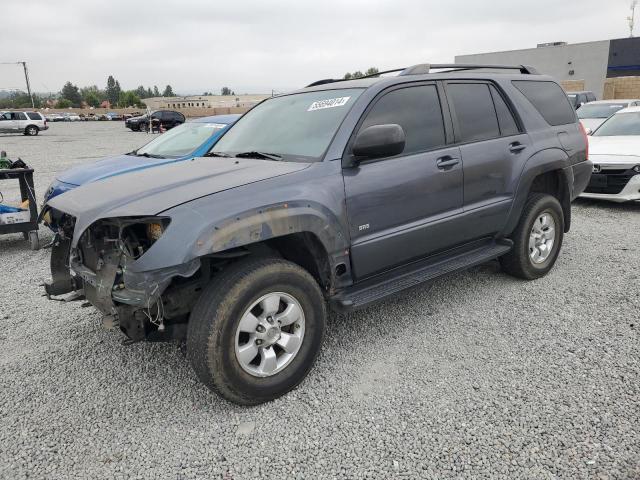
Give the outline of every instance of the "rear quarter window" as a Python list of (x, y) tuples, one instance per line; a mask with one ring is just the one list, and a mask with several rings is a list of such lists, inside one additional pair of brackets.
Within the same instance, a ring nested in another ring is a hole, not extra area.
[(511, 82), (529, 101), (538, 111), (549, 125), (554, 126), (568, 124), (576, 122), (575, 112), (572, 107), (566, 95), (559, 85), (554, 82), (548, 81), (515, 80)]
[(41, 116), (39, 113), (33, 112), (27, 112), (27, 116), (32, 120), (42, 120)]

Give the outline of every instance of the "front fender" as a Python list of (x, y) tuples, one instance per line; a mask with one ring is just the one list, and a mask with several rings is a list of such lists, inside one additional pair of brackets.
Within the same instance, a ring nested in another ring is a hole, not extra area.
[(203, 256), (253, 244), (295, 233), (311, 233), (317, 238), (329, 256), (330, 263), (338, 263), (348, 256), (349, 241), (344, 202), (344, 193), (342, 179), (339, 172), (321, 176), (309, 174), (314, 180), (293, 182), (289, 179), (276, 179), (272, 182), (247, 186), (230, 190), (178, 206), (161, 214), (171, 218), (171, 222), (162, 237), (141, 257), (130, 267), (138, 271), (147, 271), (185, 263)]
[(191, 246), (190, 257), (200, 257), (207, 254), (219, 252), (295, 233), (309, 232), (315, 234), (322, 244), (327, 252), (331, 252), (348, 248), (347, 240), (341, 231), (339, 223), (332, 213), (322, 205), (312, 202), (291, 202), (277, 204), (250, 210), (223, 219), (205, 226), (201, 231)]

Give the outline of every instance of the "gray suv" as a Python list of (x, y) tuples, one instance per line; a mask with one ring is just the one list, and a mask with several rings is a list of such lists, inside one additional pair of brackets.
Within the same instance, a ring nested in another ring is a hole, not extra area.
[(52, 248), (52, 280), (45, 284), (46, 294), (85, 298), (104, 314), (104, 323), (118, 327), (130, 341), (185, 339), (190, 362), (203, 383), (226, 398), (241, 404), (256, 404), (276, 398), (300, 384), (313, 365), (322, 343), (327, 307), (343, 313), (369, 305), (398, 292), (496, 258), (507, 273), (526, 280), (541, 278), (553, 267), (571, 223), (571, 201), (584, 190), (593, 169), (587, 158), (587, 138), (559, 84), (525, 66), (418, 65), (396, 71), (397, 76), (377, 76), (351, 81), (321, 80), (304, 89), (265, 100), (239, 119), (203, 157), (111, 178), (75, 189), (50, 201), (44, 213), (57, 232)]

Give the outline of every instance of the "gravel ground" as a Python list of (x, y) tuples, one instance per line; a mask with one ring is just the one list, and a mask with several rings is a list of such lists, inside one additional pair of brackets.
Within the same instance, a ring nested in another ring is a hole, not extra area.
[[(495, 262), (438, 281), (431, 287), (417, 288), (376, 307), (346, 316), (332, 315), (321, 358), (305, 382), (289, 395), (266, 405), (246, 409), (226, 403), (198, 383), (178, 344), (121, 344), (121, 334), (100, 329), (100, 316), (91, 308), (45, 300), (38, 285), (48, 274), (48, 251), (31, 252), (18, 234), (0, 237), (0, 478), (8, 478), (417, 478), (640, 478), (640, 206), (579, 201), (574, 206), (574, 223), (554, 270), (545, 278), (530, 283), (501, 274)], [(57, 172), (93, 158), (134, 149), (149, 138), (144, 134), (127, 132), (120, 123), (56, 124), (36, 138), (0, 135), (0, 147), (34, 167), (38, 197)], [(15, 193), (0, 182), (0, 188), (10, 200)]]

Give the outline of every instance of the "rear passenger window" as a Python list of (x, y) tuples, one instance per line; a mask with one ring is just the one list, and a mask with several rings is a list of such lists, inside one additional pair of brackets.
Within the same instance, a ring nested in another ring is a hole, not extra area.
[(463, 142), (470, 142), (499, 137), (500, 133), (496, 112), (491, 96), (488, 85), (480, 83), (465, 83), (463, 84), (447, 84), (447, 94), (452, 102), (458, 127), (456, 134), (457, 140)]
[(26, 115), (22, 112), (15, 112), (14, 115), (14, 119), (19, 120), (27, 120), (27, 119)]
[(32, 120), (41, 120), (40, 114), (35, 112), (27, 112), (27, 116)]
[(554, 82), (546, 81), (540, 81), (518, 80), (511, 83), (529, 100), (547, 122), (549, 124), (553, 126), (575, 123), (576, 119), (574, 110), (568, 101), (567, 97), (559, 85)]
[(445, 134), (442, 114), (436, 87), (432, 85), (415, 86), (391, 91), (378, 100), (369, 112), (362, 125), (361, 130), (372, 125), (389, 124), (399, 124), (405, 130), (406, 142), (403, 154), (404, 155), (432, 149), (445, 145)]
[(520, 133), (516, 122), (510, 110), (506, 104), (502, 96), (494, 86), (490, 86), (491, 95), (492, 95), (498, 120), (501, 136), (507, 136), (516, 135)]

